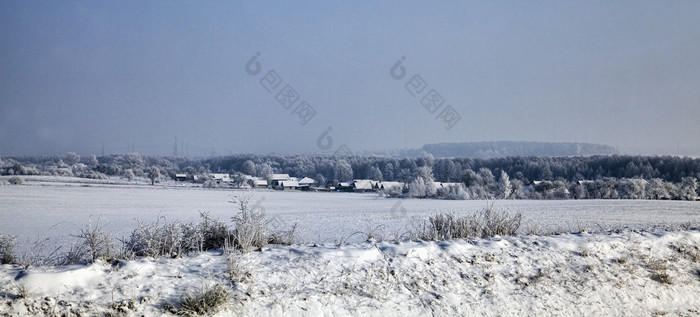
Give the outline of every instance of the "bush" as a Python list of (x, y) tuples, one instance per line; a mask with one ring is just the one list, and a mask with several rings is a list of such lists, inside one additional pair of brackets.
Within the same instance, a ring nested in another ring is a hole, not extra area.
[(173, 257), (178, 257), (185, 253), (197, 250), (196, 246), (201, 239), (196, 235), (196, 230), (192, 229), (192, 224), (183, 224), (179, 222), (169, 223), (162, 216), (163, 222), (161, 225), (161, 217), (154, 224), (144, 224), (139, 222), (138, 227), (132, 233), (128, 241), (124, 241), (126, 257), (139, 256), (151, 257), (153, 258), (165, 255)]
[(296, 239), (296, 231), (298, 227), (298, 223), (294, 223), (290, 229), (286, 231), (282, 230), (283, 231), (273, 231), (270, 235), (268, 242), (269, 244), (286, 245), (292, 245)]
[(233, 232), (234, 241), (234, 247), (239, 250), (246, 251), (253, 247), (260, 249), (268, 242), (267, 226), (268, 222), (265, 215), (264, 209), (257, 205), (250, 207), (249, 203), (253, 195), (244, 195), (242, 196), (235, 196), (233, 202), (237, 204), (240, 212), (235, 216), (232, 219), (235, 224), (235, 228)]
[(468, 238), (487, 238), (495, 236), (507, 236), (514, 235), (520, 227), (523, 215), (519, 212), (513, 213), (503, 210), (499, 211), (495, 210), (490, 205), (483, 210), (472, 215), (462, 216), (457, 216), (452, 212), (445, 214), (437, 214), (431, 217), (418, 229), (418, 233), (413, 235), (420, 239), (433, 240), (442, 240)]
[(129, 239), (124, 242), (126, 257), (141, 256), (151, 257), (166, 256), (178, 257), (184, 254), (222, 248), (226, 247), (234, 239), (231, 230), (225, 223), (213, 218), (206, 212), (200, 212), (201, 221), (197, 224), (191, 222), (187, 223), (174, 222), (169, 224), (164, 217), (160, 217), (155, 223), (147, 224), (139, 222), (138, 228), (133, 231)]
[(0, 264), (16, 264), (18, 261), (14, 254), (14, 250), (16, 246), (16, 239), (14, 236), (4, 235), (0, 234)]
[(429, 217), (427, 226), (424, 226), (422, 234), (420, 236), (421, 239), (434, 240), (442, 240), (479, 237), (480, 231), (480, 224), (475, 216), (466, 216), (458, 217), (453, 213), (452, 212), (445, 214), (437, 214), (434, 216)]
[(92, 263), (99, 259), (107, 261), (112, 259), (114, 251), (113, 239), (108, 234), (104, 232), (103, 227), (98, 220), (96, 225), (93, 227), (91, 219), (86, 228), (80, 230), (80, 233), (76, 237), (80, 239), (79, 244), (71, 248), (71, 249), (65, 257), (65, 264), (84, 263)]
[(22, 178), (18, 177), (14, 176), (16, 177), (11, 177), (8, 181), (10, 184), (15, 185), (20, 185), (22, 184), (24, 180)]
[(521, 224), (522, 220), (522, 213), (519, 212), (511, 213), (505, 210), (494, 210), (490, 205), (476, 215), (482, 221), (482, 232), (481, 237), (483, 238), (497, 236), (495, 235), (504, 236), (508, 236), (515, 235)]
[(208, 212), (199, 212), (202, 220), (198, 225), (198, 230), (200, 234), (201, 242), (200, 250), (210, 250), (223, 248), (231, 244), (233, 238), (231, 230), (225, 223), (217, 219), (213, 219)]

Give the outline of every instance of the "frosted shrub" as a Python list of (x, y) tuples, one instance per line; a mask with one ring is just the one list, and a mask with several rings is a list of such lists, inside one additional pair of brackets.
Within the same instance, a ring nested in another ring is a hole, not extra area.
[(231, 229), (224, 222), (212, 218), (207, 212), (201, 212), (199, 216), (203, 219), (198, 223), (189, 222), (185, 223), (178, 222), (168, 223), (163, 216), (154, 223), (150, 224), (138, 223), (138, 227), (131, 234), (130, 238), (124, 242), (126, 257), (141, 256), (156, 257), (165, 255), (175, 257), (190, 253), (223, 248), (233, 239)]
[[(189, 230), (190, 224), (182, 224), (178, 222), (168, 224), (163, 216), (163, 222), (161, 225), (161, 216), (155, 223), (151, 224), (138, 223), (138, 227), (132, 233), (129, 239), (124, 242), (127, 257), (132, 256), (159, 257), (157, 256), (166, 255), (176, 257), (184, 253), (191, 251), (191, 247), (186, 247), (185, 240), (185, 233), (192, 233), (194, 230)], [(192, 243), (191, 239), (188, 243)]]
[(14, 250), (16, 246), (16, 240), (14, 236), (4, 235), (0, 234), (0, 264), (13, 264), (17, 263), (17, 259), (14, 254)]
[(233, 238), (232, 235), (232, 231), (227, 224), (217, 219), (213, 219), (208, 212), (200, 212), (201, 220), (198, 226), (198, 230), (201, 236), (199, 238), (201, 242), (200, 250), (205, 250), (220, 249), (230, 244)]
[(267, 226), (268, 222), (265, 216), (264, 209), (259, 206), (248, 206), (253, 195), (245, 195), (241, 196), (235, 196), (233, 203), (237, 204), (240, 212), (232, 218), (235, 225), (233, 232), (234, 244), (234, 248), (246, 251), (252, 247), (261, 248), (268, 242)]
[(496, 236), (496, 235), (503, 236), (508, 236), (515, 235), (521, 224), (522, 218), (522, 214), (519, 212), (512, 213), (505, 210), (494, 210), (491, 205), (487, 207), (476, 215), (478, 216), (482, 225), (482, 232), (481, 236), (484, 238)]
[(73, 246), (64, 259), (65, 264), (80, 263), (92, 263), (99, 259), (102, 260), (109, 260), (112, 258), (114, 250), (114, 246), (112, 238), (103, 229), (103, 225), (100, 225), (99, 219), (96, 224), (93, 226), (91, 219), (86, 228), (80, 230), (79, 234), (75, 236), (80, 239), (78, 244)]
[(478, 237), (480, 232), (480, 225), (477, 218), (473, 216), (463, 216), (459, 217), (451, 212), (444, 214), (439, 214), (429, 217), (428, 224), (423, 229), (423, 233), (419, 236), (423, 239), (434, 240), (445, 240), (459, 238), (469, 238)]
[(520, 227), (523, 215), (519, 212), (512, 213), (505, 210), (494, 210), (491, 205), (483, 210), (472, 215), (461, 216), (457, 216), (452, 212), (444, 214), (439, 214), (429, 217), (428, 221), (423, 223), (414, 236), (421, 239), (434, 240), (442, 240), (466, 238), (487, 238), (495, 236), (505, 236), (514, 235)]

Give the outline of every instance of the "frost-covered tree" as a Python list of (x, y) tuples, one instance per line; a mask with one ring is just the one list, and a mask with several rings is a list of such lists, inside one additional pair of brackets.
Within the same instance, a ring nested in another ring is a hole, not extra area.
[(584, 185), (577, 182), (575, 182), (571, 184), (569, 188), (570, 194), (573, 199), (583, 199), (587, 198), (586, 188)]
[(383, 178), (388, 181), (395, 181), (394, 166), (391, 162), (389, 162), (385, 164), (382, 173)]
[(478, 174), (480, 178), (481, 183), (479, 184), (486, 188), (486, 190), (492, 193), (495, 192), (495, 191), (497, 187), (497, 183), (494, 176), (489, 168), (483, 167), (481, 169), (480, 167)]
[(469, 195), (464, 185), (460, 183), (459, 184), (451, 186), (449, 186), (449, 192), (447, 196), (446, 197), (447, 199), (456, 200), (465, 200), (470, 199)]
[(133, 171), (134, 170), (128, 169), (125, 171), (124, 172), (124, 177), (126, 177), (128, 181), (133, 181), (135, 178), (136, 177)]
[(679, 189), (679, 198), (683, 200), (696, 200), (698, 196), (697, 195), (698, 183), (696, 178), (692, 177), (686, 177), (682, 179), (682, 182)]
[(618, 181), (618, 188), (619, 198), (626, 199), (643, 199), (645, 196), (645, 185), (646, 181), (637, 178), (629, 179), (625, 178)]
[(342, 159), (338, 161), (337, 161), (335, 166), (334, 169), (334, 178), (340, 181), (345, 181), (352, 180), (353, 178), (353, 171), (352, 167), (346, 160)]
[(568, 187), (566, 182), (562, 180), (556, 180), (551, 184), (553, 184), (552, 193), (552, 197), (555, 199), (567, 199), (569, 195), (569, 192), (567, 188)]
[(121, 157), (120, 162), (122, 163), (120, 167), (124, 169), (130, 169), (138, 176), (142, 176), (145, 168), (145, 163), (144, 159), (142, 155), (138, 153), (129, 153)]
[(271, 166), (267, 163), (262, 163), (259, 168), (258, 171), (259, 171), (258, 176), (264, 179), (269, 181), (272, 177), (274, 173), (274, 172)]
[(148, 170), (147, 175), (150, 180), (151, 180), (153, 186), (155, 183), (155, 181), (159, 179), (161, 175), (160, 173), (160, 169), (159, 168), (155, 166), (151, 166)]
[(498, 197), (502, 199), (506, 199), (510, 196), (511, 192), (511, 183), (508, 175), (505, 171), (501, 171), (501, 173), (498, 185)]
[(527, 198), (526, 194), (524, 190), (524, 186), (523, 181), (520, 181), (522, 180), (516, 178), (516, 179), (511, 180), (511, 183), (512, 193), (509, 197), (513, 199), (525, 199)]
[(255, 163), (251, 160), (247, 160), (242, 164), (241, 168), (241, 172), (244, 174), (253, 176), (257, 175), (257, 171), (255, 165)]
[(425, 197), (434, 197), (437, 195), (438, 189), (435, 182), (432, 180), (425, 182)]
[(80, 156), (77, 154), (73, 152), (68, 152), (65, 157), (65, 161), (68, 166), (73, 166), (79, 162), (80, 162)]
[(383, 180), (383, 176), (381, 170), (375, 166), (371, 166), (367, 169), (367, 173), (366, 178), (369, 179), (377, 181), (381, 181)]
[(99, 162), (96, 156), (97, 155), (91, 155), (90, 157), (88, 166), (91, 168), (96, 168), (99, 164)]
[(408, 196), (411, 197), (417, 198), (421, 198), (425, 197), (426, 187), (425, 183), (423, 179), (424, 178), (417, 177), (416, 179), (409, 184)]
[(652, 199), (670, 199), (670, 195), (666, 186), (662, 180), (658, 178), (654, 178), (649, 181), (646, 187), (646, 195)]
[(315, 177), (314, 179), (316, 183), (317, 186), (323, 186), (325, 183), (325, 177), (320, 173), (318, 173)]

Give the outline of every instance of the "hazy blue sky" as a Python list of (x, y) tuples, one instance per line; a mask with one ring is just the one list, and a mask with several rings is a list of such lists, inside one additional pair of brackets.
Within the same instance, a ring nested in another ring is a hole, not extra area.
[[(175, 136), (181, 151), (184, 143), (190, 156), (210, 154), (335, 151), (341, 144), (354, 151), (417, 147), (425, 143), (499, 140), (592, 142), (612, 145), (627, 153), (700, 154), (700, 1), (562, 1), (347, 2), (316, 1), (312, 2), (78, 1), (1, 1), (0, 14), (0, 155), (79, 153), (108, 153), (134, 151), (153, 154), (172, 154)], [(445, 102), (426, 102), (428, 109), (421, 102), (433, 89)], [(297, 92), (298, 100), (284, 99), (287, 85)], [(390, 69), (401, 60), (392, 77)]]

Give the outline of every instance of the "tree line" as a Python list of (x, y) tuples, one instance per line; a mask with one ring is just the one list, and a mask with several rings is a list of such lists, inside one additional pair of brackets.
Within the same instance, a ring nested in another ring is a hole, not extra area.
[[(674, 156), (638, 156), (616, 155), (553, 157), (529, 157), (517, 156), (497, 158), (434, 158), (429, 154), (416, 158), (397, 158), (378, 156), (357, 156), (341, 157), (325, 155), (238, 155), (199, 159), (151, 156), (135, 153), (81, 157), (73, 152), (65, 155), (13, 157), (0, 157), (0, 175), (49, 175), (97, 178), (117, 176), (132, 180), (138, 177), (151, 178), (155, 176), (175, 179), (175, 174), (186, 174), (189, 179), (212, 173), (246, 174), (265, 178), (275, 173), (284, 173), (298, 177), (312, 177), (320, 183), (358, 179), (400, 182), (406, 184), (398, 195), (418, 197), (438, 197), (458, 199), (510, 198), (523, 199), (578, 199), (593, 198), (612, 199), (623, 198), (656, 199), (696, 199), (700, 174), (700, 159)], [(435, 187), (435, 182), (449, 183), (452, 188), (445, 186)]]

